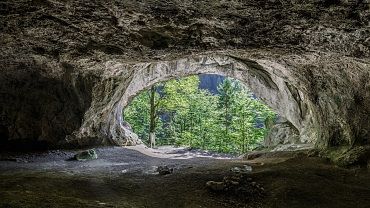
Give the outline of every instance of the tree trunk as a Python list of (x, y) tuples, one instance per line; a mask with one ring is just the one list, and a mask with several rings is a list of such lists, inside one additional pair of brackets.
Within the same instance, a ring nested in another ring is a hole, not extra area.
[(154, 132), (152, 132), (149, 134), (150, 146), (152, 148), (156, 147), (155, 146), (155, 143), (156, 137)]
[(245, 145), (245, 139), (246, 141), (245, 134), (245, 116), (243, 111), (242, 118), (242, 146), (243, 144), (242, 149), (242, 153), (245, 153), (245, 148), (246, 150)]
[(150, 90), (150, 117), (149, 134), (149, 141), (151, 148), (155, 147), (155, 140), (156, 120), (156, 113), (155, 96), (156, 90), (155, 86), (152, 86)]

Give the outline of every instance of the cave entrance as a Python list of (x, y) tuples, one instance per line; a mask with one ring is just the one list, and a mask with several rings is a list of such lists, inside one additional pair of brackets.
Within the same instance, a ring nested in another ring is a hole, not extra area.
[(264, 146), (264, 139), (267, 138), (269, 131), (279, 116), (250, 91), (250, 89), (239, 80), (224, 76), (215, 74), (200, 74), (173, 79), (155, 84), (137, 94), (136, 96), (122, 112), (122, 117), (124, 125), (138, 135), (139, 138), (148, 146), (154, 148), (162, 146), (169, 146), (184, 147), (222, 153), (242, 154), (254, 149)]
[[(106, 137), (110, 143), (121, 146), (129, 146), (138, 144), (139, 140), (137, 135), (132, 131), (122, 117), (123, 111), (140, 92), (150, 89), (158, 83), (166, 81), (195, 75), (206, 74), (215, 74), (232, 78), (241, 82), (248, 87), (255, 97), (261, 100), (283, 118), (278, 126), (274, 126), (271, 132), (284, 136), (280, 139), (286, 141), (285, 135), (294, 134), (298, 143), (315, 143), (318, 136), (315, 117), (315, 112), (311, 110), (311, 104), (301, 89), (297, 88), (295, 81), (290, 79), (292, 76), (289, 70), (282, 65), (278, 63), (267, 60), (253, 60), (245, 58), (243, 59), (227, 56), (215, 56), (203, 56), (191, 57), (170, 61), (163, 61), (144, 63), (140, 63), (117, 69), (117, 72), (130, 69), (130, 76), (122, 79), (123, 82), (115, 90), (113, 96), (109, 97), (109, 103), (99, 114), (101, 117), (92, 121), (94, 129), (84, 127), (79, 134), (88, 134), (98, 129), (102, 137)], [(85, 120), (85, 125), (92, 126), (90, 122)], [(274, 139), (270, 143), (276, 143)], [(288, 142), (292, 141), (288, 137)], [(273, 134), (270, 138), (274, 138)]]

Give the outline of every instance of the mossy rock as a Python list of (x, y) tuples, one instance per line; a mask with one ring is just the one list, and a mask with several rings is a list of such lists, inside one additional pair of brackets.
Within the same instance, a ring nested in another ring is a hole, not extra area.
[(328, 152), (328, 157), (337, 165), (341, 167), (367, 167), (370, 160), (370, 146), (354, 146), (356, 147), (348, 148), (349, 149), (343, 148), (334, 150), (330, 150), (330, 152)]
[(90, 150), (83, 151), (75, 155), (75, 159), (79, 161), (83, 161), (97, 159), (98, 157), (96, 151), (94, 149), (90, 149)]

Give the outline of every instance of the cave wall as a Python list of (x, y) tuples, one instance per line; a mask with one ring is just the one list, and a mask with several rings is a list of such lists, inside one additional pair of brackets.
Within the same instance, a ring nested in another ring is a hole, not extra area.
[[(3, 70), (0, 77), (1, 115), (0, 126), (2, 126), (3, 132), (1, 144), (6, 145), (7, 142), (18, 144), (25, 143), (29, 145), (36, 145), (50, 146), (58, 145), (62, 138), (76, 129), (80, 127), (85, 112), (89, 107), (91, 103), (91, 92), (94, 82), (94, 77), (83, 77), (79, 74), (74, 73), (75, 69), (72, 65), (65, 63), (58, 63), (38, 57), (34, 57), (31, 62), (20, 60), (13, 62), (9, 65), (5, 65), (7, 70)], [(50, 74), (45, 71), (52, 69), (54, 73)]]
[(276, 119), (272, 120), (272, 119), (265, 121), (266, 129), (267, 127), (268, 131), (263, 141), (263, 146), (268, 148), (275, 147), (276, 147), (280, 145), (293, 144), (299, 144), (303, 143), (300, 140), (299, 130), (287, 120), (284, 118), (280, 116), (279, 115)]
[[(325, 0), (263, 1), (252, 0), (242, 1), (198, 1), (182, 0), (164, 1), (160, 0), (134, 1), (97, 0), (93, 1), (29, 0), (14, 1), (7, 0), (0, 2), (0, 143), (14, 142), (43, 141), (52, 146), (68, 146), (104, 144), (128, 144), (133, 142), (124, 138), (135, 138), (133, 134), (121, 126), (118, 113), (137, 92), (155, 82), (178, 76), (209, 71), (227, 74), (243, 80), (267, 103), (288, 119), (299, 130), (301, 142), (314, 142), (319, 147), (369, 143), (370, 127), (370, 85), (369, 81), (370, 33), (369, 24), (370, 14), (368, 1), (329, 1)], [(186, 69), (186, 63), (194, 68)]]

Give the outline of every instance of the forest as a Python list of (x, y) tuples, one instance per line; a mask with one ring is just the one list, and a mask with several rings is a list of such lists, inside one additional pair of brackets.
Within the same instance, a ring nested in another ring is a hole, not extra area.
[(155, 84), (149, 89), (143, 91), (133, 99), (131, 103), (123, 110), (123, 119), (128, 122), (133, 130), (142, 140), (145, 144), (150, 145), (155, 141), (157, 146), (166, 145), (184, 146), (199, 149), (225, 153), (241, 154), (260, 146), (263, 139), (268, 131), (268, 127), (267, 123), (271, 123), (276, 118), (276, 114), (272, 110), (253, 95), (248, 88), (239, 81), (231, 78), (226, 77), (218, 84), (216, 93), (204, 88), (200, 89), (200, 80), (198, 75), (188, 77), (170, 80), (166, 82)]

